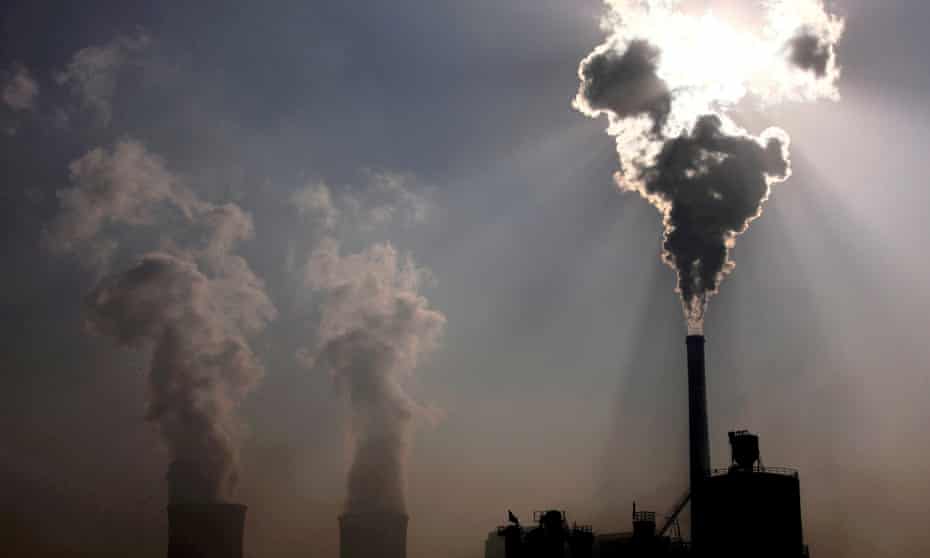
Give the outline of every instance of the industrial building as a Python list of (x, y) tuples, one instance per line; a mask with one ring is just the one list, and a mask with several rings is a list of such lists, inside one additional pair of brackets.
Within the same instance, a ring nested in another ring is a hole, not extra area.
[[(803, 539), (799, 478), (796, 471), (762, 465), (758, 437), (747, 431), (730, 431), (731, 462), (727, 467), (711, 470), (706, 401), (704, 336), (693, 335), (686, 337), (689, 399), (689, 489), (658, 522), (655, 512), (632, 509), (632, 531), (617, 533), (596, 533), (591, 526), (569, 523), (565, 510), (549, 510), (534, 513), (532, 524), (524, 526), (513, 513), (508, 513), (509, 523), (492, 530), (485, 541), (485, 558), (662, 558), (683, 556), (705, 558), (809, 558)], [(242, 558), (246, 506), (217, 501), (195, 465), (174, 462), (167, 476), (170, 490), (168, 558)], [(340, 558), (406, 558), (408, 515), (393, 511), (350, 512), (339, 517)], [(681, 536), (677, 517), (689, 505), (691, 521), (690, 538)]]
[[(523, 528), (511, 513), (511, 524), (499, 527), (490, 533), (485, 544), (485, 558), (660, 558), (680, 556), (703, 558), (808, 558), (809, 554), (803, 539), (799, 476), (795, 470), (765, 467), (761, 460), (758, 436), (745, 431), (730, 431), (731, 464), (723, 469), (711, 469), (706, 400), (704, 336), (691, 334), (686, 338), (689, 400), (689, 489), (662, 519), (661, 525), (657, 524), (655, 512), (633, 510), (631, 532), (597, 534), (589, 527), (568, 529), (564, 512), (549, 511), (536, 514), (537, 526)], [(678, 515), (690, 505), (691, 527), (690, 539), (682, 538), (678, 528)], [(586, 534), (586, 545), (571, 544), (575, 529)], [(545, 545), (530, 544), (534, 540), (548, 541)], [(547, 534), (554, 532), (561, 533), (557, 538)]]
[(538, 557), (545, 558), (593, 558), (594, 536), (590, 526), (569, 525), (565, 511), (550, 510), (534, 512), (534, 526), (525, 529), (513, 513), (508, 513), (510, 517), (510, 525), (500, 526), (489, 534), (485, 544), (485, 558)]

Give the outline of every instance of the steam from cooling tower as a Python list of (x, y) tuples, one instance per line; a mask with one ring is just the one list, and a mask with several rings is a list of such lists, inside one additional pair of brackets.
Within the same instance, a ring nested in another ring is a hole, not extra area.
[(404, 382), (416, 367), (420, 358), (434, 348), (445, 323), (445, 316), (430, 307), (427, 299), (418, 292), (428, 274), (409, 257), (401, 256), (390, 244), (378, 243), (359, 253), (343, 255), (335, 239), (325, 238), (312, 253), (305, 269), (306, 285), (322, 296), (320, 324), (315, 343), (299, 355), (306, 365), (329, 371), (347, 400), (351, 417), (350, 440), (353, 454), (348, 476), (345, 510), (349, 514), (371, 512), (405, 512), (405, 469), (413, 419), (424, 410), (405, 392)]
[[(183, 492), (173, 491), (173, 498), (195, 501), (216, 502), (228, 499), (237, 481), (239, 428), (235, 409), (262, 377), (263, 369), (246, 341), (246, 335), (262, 330), (277, 314), (260, 281), (242, 257), (232, 253), (237, 243), (253, 236), (252, 219), (235, 204), (216, 205), (201, 200), (183, 187), (161, 160), (135, 141), (123, 141), (110, 150), (96, 148), (70, 165), (73, 187), (59, 192), (61, 211), (46, 232), (45, 241), (50, 249), (86, 256), (104, 246), (104, 257), (83, 258), (85, 262), (98, 265), (104, 277), (84, 300), (88, 328), (124, 346), (149, 350), (149, 395), (147, 419), (156, 423), (182, 480)], [(161, 247), (138, 257), (126, 270), (113, 272), (109, 268), (118, 244), (107, 238), (109, 229), (160, 224), (169, 215), (180, 218), (173, 231), (198, 240), (180, 245), (164, 227), (160, 227)]]
[(835, 84), (840, 76), (835, 50), (843, 32), (844, 20), (828, 12), (821, 0), (763, 0), (758, 3), (765, 16), (760, 29), (737, 29), (709, 12), (700, 16), (683, 11), (680, 0), (606, 0), (609, 10), (602, 23), (610, 36), (581, 62), (578, 73), (581, 84), (572, 106), (589, 117), (607, 116), (607, 133), (615, 138), (620, 166), (614, 180), (622, 190), (637, 192), (659, 210), (663, 217), (663, 259), (677, 274), (676, 291), (680, 294), (690, 333), (701, 334), (708, 300), (735, 266), (729, 255), (737, 239), (760, 214), (773, 186), (791, 176), (788, 133), (778, 128), (769, 128), (754, 135), (737, 124), (730, 115), (736, 104), (747, 99), (764, 105), (786, 100), (803, 101), (840, 98)]

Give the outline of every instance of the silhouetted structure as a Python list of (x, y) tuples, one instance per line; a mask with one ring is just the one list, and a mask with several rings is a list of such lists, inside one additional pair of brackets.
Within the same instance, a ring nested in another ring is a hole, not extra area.
[(610, 533), (596, 536), (598, 557), (648, 558), (687, 555), (689, 548), (680, 538), (674, 538), (658, 534), (656, 520), (656, 513), (649, 511), (636, 511), (635, 503), (632, 518), (633, 532)]
[(339, 517), (340, 529), (340, 558), (406, 558), (406, 537), (408, 518), (406, 514), (395, 512), (364, 512), (362, 513), (347, 513)]
[(195, 465), (176, 461), (170, 468), (168, 477), (171, 500), (167, 508), (169, 524), (168, 558), (243, 558), (243, 540), (246, 506), (216, 501), (207, 488), (208, 484)]
[(485, 544), (485, 554), (487, 558), (592, 558), (594, 550), (594, 535), (590, 526), (568, 525), (564, 511), (549, 510), (534, 513), (535, 526), (524, 529), (513, 514), (508, 512), (510, 525), (501, 526), (489, 534)]
[[(590, 527), (568, 530), (563, 513), (552, 511), (537, 515), (538, 526), (529, 530), (523, 528), (510, 512), (511, 525), (499, 527), (486, 540), (486, 558), (574, 558), (594, 556), (601, 558), (663, 558), (677, 556), (704, 558), (807, 558), (809, 553), (803, 543), (799, 479), (796, 471), (782, 468), (767, 468), (762, 464), (758, 436), (743, 430), (730, 432), (731, 463), (728, 468), (711, 470), (706, 401), (704, 336), (691, 334), (686, 339), (689, 401), (689, 488), (673, 506), (658, 527), (655, 513), (633, 510), (632, 531), (594, 535)], [(683, 540), (678, 527), (678, 516), (689, 503), (691, 507), (691, 542)]]
[(731, 467), (713, 472), (702, 487), (705, 505), (703, 555), (724, 558), (751, 556), (761, 558), (799, 558), (808, 554), (803, 542), (799, 479), (796, 471), (782, 468), (767, 468), (762, 465), (759, 452), (758, 437), (745, 431), (729, 432), (732, 456)]

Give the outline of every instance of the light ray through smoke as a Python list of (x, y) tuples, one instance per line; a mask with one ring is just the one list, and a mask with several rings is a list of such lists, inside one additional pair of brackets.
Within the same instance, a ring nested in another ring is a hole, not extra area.
[(639, 193), (662, 213), (664, 227), (663, 260), (677, 272), (677, 285), (690, 333), (702, 333), (707, 302), (735, 266), (729, 255), (736, 240), (760, 214), (773, 186), (791, 175), (788, 134), (776, 126), (754, 134), (740, 126), (730, 114), (744, 99), (763, 105), (785, 101), (839, 100), (836, 46), (843, 33), (844, 20), (828, 12), (821, 0), (761, 0), (758, 5), (765, 15), (759, 28), (738, 28), (708, 12), (696, 15), (683, 10), (680, 0), (607, 0), (608, 12), (602, 23), (609, 37), (582, 61), (579, 68), (580, 87), (572, 106), (589, 117), (607, 116), (607, 133), (615, 138), (621, 168), (614, 176), (619, 189)]

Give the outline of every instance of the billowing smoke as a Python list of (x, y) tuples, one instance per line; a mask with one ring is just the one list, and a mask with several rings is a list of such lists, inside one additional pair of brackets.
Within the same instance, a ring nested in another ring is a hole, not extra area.
[(739, 126), (729, 114), (744, 99), (764, 105), (784, 100), (838, 99), (836, 46), (843, 32), (843, 20), (827, 12), (821, 0), (763, 0), (758, 7), (766, 13), (763, 28), (739, 30), (710, 14), (696, 15), (684, 11), (679, 0), (607, 0), (609, 11), (602, 24), (611, 35), (581, 62), (578, 73), (581, 84), (572, 106), (589, 117), (608, 116), (608, 134), (615, 137), (621, 167), (614, 177), (620, 189), (637, 192), (662, 212), (664, 228), (663, 260), (677, 272), (677, 283), (690, 333), (701, 333), (707, 302), (736, 264), (729, 258), (736, 239), (761, 212), (772, 186), (790, 177), (789, 136), (780, 128), (769, 128), (755, 135)]
[[(390, 243), (376, 243), (358, 253), (343, 255), (337, 240), (328, 235), (313, 250), (304, 269), (304, 282), (318, 297), (319, 326), (312, 344), (298, 354), (305, 366), (330, 372), (347, 403), (350, 416), (349, 432), (352, 456), (348, 477), (345, 511), (349, 513), (384, 511), (405, 512), (405, 467), (414, 418), (428, 412), (407, 394), (404, 384), (422, 357), (435, 348), (445, 323), (444, 315), (431, 308), (427, 299), (419, 291), (429, 277), (428, 271), (418, 266), (410, 256), (401, 255)], [(329, 195), (322, 196), (318, 186), (312, 199), (330, 199)], [(410, 200), (411, 194), (394, 198), (399, 201)]]
[(832, 46), (814, 33), (810, 33), (807, 29), (803, 29), (788, 42), (789, 59), (792, 64), (803, 70), (811, 71), (819, 78), (825, 77), (834, 56)]
[(6, 106), (15, 111), (25, 111), (35, 109), (35, 101), (39, 94), (39, 86), (27, 68), (22, 65), (15, 65), (10, 76), (3, 76), (3, 84), (0, 88), (0, 98)]
[(601, 48), (590, 56), (580, 70), (582, 79), (582, 89), (580, 96), (591, 111), (609, 111), (621, 119), (645, 114), (650, 117), (656, 132), (661, 131), (670, 110), (671, 96), (666, 84), (656, 74), (660, 51), (645, 40), (632, 40), (621, 53), (616, 48)]
[(66, 68), (55, 73), (55, 80), (61, 85), (68, 87), (80, 100), (82, 106), (96, 115), (102, 125), (106, 126), (110, 124), (113, 114), (113, 100), (116, 95), (119, 75), (125, 66), (139, 64), (139, 55), (152, 41), (144, 31), (140, 30), (133, 35), (118, 36), (108, 43), (84, 48), (75, 53)]
[[(193, 230), (196, 240), (182, 245), (161, 229), (161, 248), (141, 255), (129, 268), (115, 273), (109, 271), (84, 300), (88, 329), (116, 340), (119, 345), (149, 351), (149, 395), (147, 419), (157, 424), (178, 471), (184, 471), (183, 491), (173, 490), (173, 498), (212, 501), (227, 499), (236, 485), (240, 429), (235, 412), (242, 399), (260, 380), (264, 371), (247, 343), (246, 336), (262, 329), (277, 314), (260, 281), (241, 257), (231, 252), (237, 243), (253, 236), (252, 219), (235, 204), (215, 205), (201, 200), (181, 186), (179, 180), (139, 143), (126, 140), (112, 150), (95, 149), (71, 164), (73, 187), (59, 192), (62, 209), (47, 231), (46, 241), (51, 248), (81, 255), (103, 245), (111, 254), (118, 245), (105, 239), (109, 227), (151, 225), (170, 220), (166, 213), (182, 217), (177, 228)], [(108, 258), (87, 260), (108, 265)]]
[(192, 219), (196, 200), (180, 186), (176, 177), (167, 170), (163, 161), (151, 153), (140, 142), (127, 140), (117, 143), (112, 150), (97, 147), (69, 164), (72, 187), (58, 191), (60, 212), (45, 231), (44, 242), (52, 252), (71, 254), (81, 259), (82, 263), (98, 272), (107, 270), (119, 245), (110, 229), (121, 226), (150, 226), (157, 223), (160, 210), (169, 205), (182, 212), (186, 218)]

